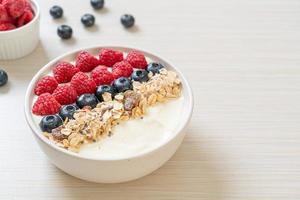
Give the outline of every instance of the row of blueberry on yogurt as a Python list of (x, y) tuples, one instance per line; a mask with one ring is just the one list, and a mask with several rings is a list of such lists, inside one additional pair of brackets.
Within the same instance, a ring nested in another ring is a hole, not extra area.
[(103, 93), (110, 93), (113, 99), (116, 94), (125, 92), (132, 89), (132, 82), (135, 81), (142, 82), (146, 82), (149, 80), (149, 76), (148, 76), (150, 72), (153, 74), (159, 73), (161, 69), (166, 68), (160, 63), (153, 62), (148, 64), (147, 69), (135, 69), (129, 78), (125, 77), (122, 77), (115, 79), (111, 85), (100, 85), (96, 88), (96, 92), (94, 94), (88, 93), (80, 95), (77, 99), (75, 104), (71, 104), (62, 106), (58, 114), (50, 115), (45, 116), (40, 120), (39, 125), (42, 131), (51, 133), (53, 129), (54, 129), (62, 125), (64, 120), (69, 119), (73, 119), (73, 114), (77, 111), (75, 110), (81, 109), (87, 106), (91, 108), (95, 108), (99, 102), (103, 102)]

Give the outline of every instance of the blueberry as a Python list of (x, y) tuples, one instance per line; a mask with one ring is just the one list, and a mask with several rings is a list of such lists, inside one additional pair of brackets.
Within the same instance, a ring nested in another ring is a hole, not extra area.
[(63, 10), (60, 6), (56, 6), (56, 5), (52, 7), (51, 6), (50, 12), (50, 14), (53, 18), (58, 19), (56, 18), (61, 18), (63, 15)]
[(131, 76), (132, 80), (140, 82), (147, 82), (149, 80), (148, 73), (146, 70), (138, 69), (139, 70), (135, 70), (132, 74)]
[(40, 125), (40, 127), (43, 132), (47, 132), (51, 133), (53, 129), (54, 129), (62, 125), (63, 123), (63, 122), (60, 116), (56, 115), (47, 115), (49, 116), (44, 116), (41, 121), (39, 125)]
[(90, 2), (93, 8), (95, 9), (99, 9), (103, 8), (104, 4), (104, 0), (91, 0)]
[(108, 85), (101, 85), (97, 87), (96, 92), (95, 94), (99, 101), (103, 101), (103, 99), (102, 95), (106, 92), (110, 93), (113, 97), (114, 95), (114, 90), (112, 86)]
[(63, 39), (68, 39), (72, 37), (73, 31), (71, 27), (67, 25), (62, 25), (58, 27), (57, 32), (57, 33), (59, 36), (60, 37)]
[(95, 17), (93, 15), (89, 14), (86, 14), (82, 16), (81, 21), (84, 25), (86, 27), (90, 27), (94, 25), (95, 21)]
[(160, 71), (160, 69), (165, 68), (162, 64), (158, 63), (150, 63), (147, 67), (147, 71), (152, 72), (154, 74), (161, 72)]
[(121, 16), (121, 22), (125, 28), (129, 28), (133, 26), (135, 22), (135, 20), (133, 16), (128, 14), (125, 14)]
[(117, 79), (113, 82), (113, 87), (115, 91), (121, 93), (121, 92), (125, 92), (127, 90), (131, 90), (132, 88), (131, 82), (128, 78), (122, 77), (121, 77)]
[(8, 81), (8, 77), (7, 73), (3, 70), (0, 69), (0, 86), (4, 86), (7, 82)]
[(60, 117), (64, 120), (67, 118), (70, 119), (74, 119), (73, 115), (78, 108), (76, 105), (72, 104), (68, 105), (66, 105), (62, 107), (59, 113)]
[(81, 94), (83, 95), (79, 96), (76, 102), (76, 103), (79, 108), (84, 108), (82, 107), (88, 106), (92, 108), (95, 108), (97, 106), (98, 102), (98, 101), (97, 97), (93, 94)]

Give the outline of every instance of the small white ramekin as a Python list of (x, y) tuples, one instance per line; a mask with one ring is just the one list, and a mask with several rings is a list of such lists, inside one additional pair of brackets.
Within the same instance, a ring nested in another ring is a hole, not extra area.
[(38, 125), (34, 120), (31, 109), (34, 99), (34, 88), (38, 80), (43, 76), (49, 73), (57, 62), (61, 60), (70, 61), (74, 61), (78, 52), (84, 50), (88, 51), (95, 55), (98, 54), (100, 48), (110, 48), (119, 50), (124, 52), (128, 52), (136, 49), (124, 47), (99, 47), (87, 48), (71, 52), (56, 58), (46, 65), (34, 76), (29, 85), (25, 97), (25, 112), (26, 120), (36, 140), (41, 148), (48, 157), (52, 163), (62, 170), (71, 175), (84, 180), (101, 183), (118, 183), (133, 180), (144, 176), (152, 172), (162, 166), (173, 155), (180, 145), (186, 133), (185, 129), (191, 117), (193, 108), (193, 98), (192, 91), (187, 81), (178, 69), (161, 58), (145, 51), (139, 50), (152, 60), (164, 64), (167, 68), (176, 72), (181, 79), (183, 88), (184, 106), (182, 113), (178, 118), (180, 119), (180, 123), (175, 125), (177, 127), (172, 138), (170, 138), (157, 148), (144, 153), (139, 153), (135, 156), (118, 159), (99, 159), (88, 157), (84, 157), (59, 147), (42, 135), (42, 133)]
[(39, 31), (40, 11), (39, 6), (35, 0), (31, 0), (31, 4), (34, 11), (35, 15), (33, 20), (27, 24), (19, 28), (13, 30), (7, 31), (0, 31), (0, 60), (4, 60), (15, 59), (23, 57), (27, 55), (33, 51), (37, 46), (39, 41)]

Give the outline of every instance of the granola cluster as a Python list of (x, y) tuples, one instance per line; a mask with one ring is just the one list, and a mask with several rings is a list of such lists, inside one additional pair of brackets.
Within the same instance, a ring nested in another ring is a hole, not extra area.
[(113, 127), (124, 121), (137, 118), (142, 118), (147, 112), (147, 108), (160, 102), (164, 102), (170, 99), (179, 97), (181, 94), (181, 82), (176, 73), (165, 69), (162, 69), (159, 74), (149, 74), (149, 81), (141, 83), (139, 82), (133, 82), (133, 90), (129, 90), (123, 93), (119, 93), (113, 99), (110, 93), (104, 93), (103, 96), (104, 101), (98, 104), (96, 108), (92, 109), (86, 107), (77, 111), (74, 115), (74, 119), (70, 120), (66, 119), (62, 126), (55, 129), (50, 133), (45, 132), (44, 135), (48, 138), (53, 141), (59, 146), (75, 152), (79, 151), (81, 145), (98, 141), (103, 138), (111, 135), (112, 133)]

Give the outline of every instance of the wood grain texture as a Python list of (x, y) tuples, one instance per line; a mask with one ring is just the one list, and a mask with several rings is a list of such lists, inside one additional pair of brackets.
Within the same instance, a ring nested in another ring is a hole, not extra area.
[[(83, 199), (92, 200), (100, 199), (113, 200), (136, 199), (187, 200), (258, 200), (291, 200), (300, 199), (300, 44), (300, 1), (296, 0), (209, 0), (170, 0), (166, 1), (108, 0), (104, 11), (94, 12), (90, 7), (88, 1), (76, 0), (63, 1), (55, 0), (47, 1), (39, 0), (42, 11), (40, 45), (30, 56), (14, 61), (0, 61), (0, 66), (9, 72), (10, 81), (8, 86), (0, 89), (0, 199), (7, 200), (79, 200)], [(109, 185), (88, 183), (66, 175), (49, 163), (45, 155), (40, 151), (31, 134), (23, 116), (23, 100), (26, 87), (35, 72), (50, 60), (61, 54), (73, 49), (96, 44), (103, 45), (128, 45), (150, 50), (169, 60), (182, 70), (191, 83), (195, 96), (195, 111), (189, 127), (187, 136), (178, 152), (167, 164), (147, 177), (129, 183)], [(70, 24), (74, 29), (74, 39), (67, 41), (60, 41), (56, 35), (56, 26), (63, 23)], [(119, 23), (120, 14), (129, 12), (135, 15), (138, 25), (133, 30), (124, 30)], [(87, 12), (95, 13), (97, 19), (97, 26), (87, 30), (80, 23), (80, 16)], [(53, 22), (48, 13), (49, 7), (55, 4), (63, 6), (66, 18)]]

